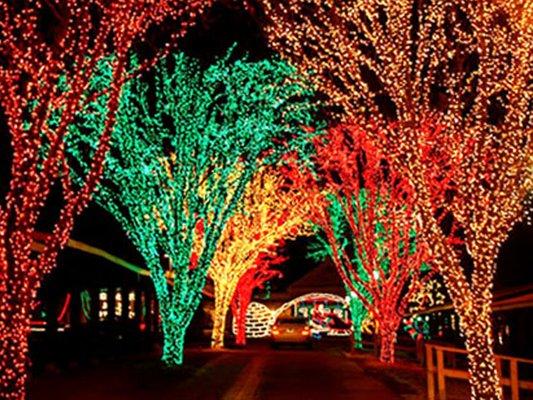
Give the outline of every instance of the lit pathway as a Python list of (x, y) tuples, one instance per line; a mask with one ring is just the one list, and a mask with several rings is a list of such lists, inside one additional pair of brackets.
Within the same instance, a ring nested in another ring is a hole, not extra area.
[(341, 354), (321, 351), (280, 350), (282, 351), (266, 351), (258, 354), (254, 354), (233, 385), (224, 395), (223, 400), (335, 400), (339, 399), (374, 400), (379, 399), (394, 400), (400, 398), (378, 381), (365, 375), (364, 371), (353, 362), (346, 359)]
[(371, 376), (353, 360), (347, 359), (338, 348), (324, 348), (312, 351), (292, 349), (284, 350), (273, 350), (264, 345), (250, 350), (237, 350), (216, 352), (201, 350), (186, 351), (186, 366), (176, 371), (161, 371), (155, 358), (108, 361), (88, 367), (73, 368), (63, 372), (48, 372), (31, 378), (29, 399), (36, 400), (180, 400), (339, 400), (394, 400), (407, 399), (395, 393), (397, 387), (386, 386), (379, 373)]

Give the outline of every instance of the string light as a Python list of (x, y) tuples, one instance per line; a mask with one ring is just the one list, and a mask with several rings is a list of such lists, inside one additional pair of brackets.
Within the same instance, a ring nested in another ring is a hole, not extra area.
[(296, 317), (302, 317), (308, 319), (310, 330), (314, 337), (331, 336), (349, 336), (350, 332), (348, 328), (351, 324), (349, 317), (348, 303), (340, 296), (328, 293), (309, 293), (292, 300), (286, 303), (276, 310), (275, 315), (276, 320), (287, 311), (287, 309), (292, 308), (292, 315)]
[(264, 262), (266, 254), (270, 254), (275, 258), (277, 249), (283, 242), (311, 232), (311, 228), (308, 223), (311, 208), (300, 193), (301, 189), (291, 185), (282, 175), (282, 169), (265, 168), (256, 173), (246, 189), (238, 210), (228, 221), (226, 225), (209, 270), (209, 275), (214, 283), (215, 308), (213, 315), (213, 325), (211, 345), (214, 349), (224, 347), (224, 334), (227, 315), (233, 295), (241, 278), (248, 270), (256, 267), (256, 262)]
[(529, 164), (526, 169), (526, 174), (525, 189), (526, 193), (524, 201), (524, 211), (523, 220), (526, 225), (532, 227), (533, 225), (533, 155), (531, 155), (529, 159)]
[[(362, 329), (363, 323), (368, 316), (368, 312), (356, 293), (350, 290), (349, 286), (343, 285), (346, 293), (346, 301), (350, 311), (352, 328), (353, 342), (354, 349), (362, 349), (363, 345), (362, 340)], [(329, 258), (329, 252), (327, 244), (318, 236), (318, 240), (313, 241), (309, 243), (307, 257), (316, 262), (322, 262)], [(359, 293), (367, 295), (363, 287), (362, 287), (356, 282), (353, 283), (359, 286)]]
[[(352, 291), (348, 286), (344, 285), (344, 287), (346, 294), (346, 301), (350, 311), (350, 316), (352, 327), (353, 343), (354, 349), (362, 349), (363, 345), (362, 341), (363, 323), (368, 316), (368, 312), (356, 293)], [(316, 262), (323, 262), (329, 258), (329, 252), (328, 245), (318, 236), (318, 240), (310, 242), (307, 249), (308, 250), (307, 257)], [(353, 283), (359, 287), (359, 293), (368, 296), (365, 290), (356, 282)]]
[[(471, 0), (422, 2), (411, 0), (358, 0), (336, 3), (323, 0), (298, 0), (287, 2), (262, 1), (268, 22), (266, 30), (273, 47), (309, 75), (318, 90), (324, 94), (333, 110), (339, 105), (341, 110), (333, 114), (341, 120), (357, 121), (368, 127), (370, 136), (376, 124), (383, 127), (379, 141), (392, 166), (414, 187), (421, 216), (420, 233), (428, 243), (458, 315), (468, 351), (471, 392), (471, 399), (501, 399), (502, 395), (493, 352), (490, 305), (497, 252), (512, 225), (517, 221), (525, 194), (526, 165), (531, 162), (532, 153), (529, 80), (531, 75), (532, 9), (529, 1), (495, 2)], [(460, 260), (465, 257), (470, 258), (474, 267), (470, 278), (463, 269)], [(440, 168), (435, 168), (431, 152), (441, 154)], [(451, 233), (446, 228), (446, 220), (452, 221)], [(437, 126), (439, 134), (427, 133)]]
[[(258, 169), (277, 162), (285, 153), (304, 147), (311, 134), (300, 127), (311, 122), (314, 106), (311, 102), (311, 93), (297, 76), (294, 69), (284, 62), (233, 60), (231, 52), (203, 71), (198, 62), (182, 54), (174, 54), (161, 60), (155, 67), (155, 80), (148, 83), (135, 79), (126, 85), (117, 117), (116, 139), (106, 165), (107, 169), (95, 198), (101, 206), (114, 215), (144, 258), (151, 275), (159, 303), (164, 338), (162, 360), (168, 366), (182, 364), (185, 332), (201, 300), (207, 273), (226, 223), (236, 209), (248, 184)], [(92, 132), (90, 127), (102, 124), (98, 111), (102, 104), (95, 102), (94, 112), (85, 116), (82, 130)], [(72, 152), (83, 166), (88, 164), (80, 149), (92, 145), (91, 137), (85, 137), (84, 141), (72, 144)]]
[[(270, 336), (272, 324), (272, 317), (273, 311), (263, 304), (256, 302), (250, 302), (245, 311), (245, 317), (241, 319), (241, 322), (234, 318), (232, 325), (232, 331), (236, 338), (236, 343), (241, 346), (246, 345), (246, 338), (261, 338)], [(244, 339), (239, 339), (239, 335), (241, 335)], [(239, 334), (239, 330), (243, 332)]]
[[(247, 332), (253, 331), (247, 327), (248, 315), (251, 311), (253, 316), (253, 310), (249, 310), (254, 290), (263, 288), (265, 283), (276, 277), (280, 278), (282, 275), (280, 271), (273, 268), (276, 265), (285, 261), (285, 257), (269, 252), (260, 254), (255, 268), (248, 269), (240, 278), (232, 297), (231, 308), (236, 334), (236, 344), (243, 347), (246, 343)], [(268, 334), (270, 334), (270, 327), (273, 323), (272, 321), (268, 328)]]
[(404, 330), (415, 340), (419, 338), (430, 339), (430, 327), (428, 321), (422, 316), (419, 313), (436, 306), (442, 306), (449, 300), (445, 289), (438, 279), (432, 278), (425, 283), (423, 287), (412, 296), (408, 306), (409, 310), (410, 316), (404, 319)]
[(412, 313), (422, 312), (429, 308), (444, 305), (447, 299), (446, 291), (442, 284), (435, 278), (434, 278), (427, 281), (423, 287), (413, 295), (409, 305), (409, 312)]
[[(347, 289), (348, 294), (347, 298), (349, 306), (351, 319), (352, 323), (352, 332), (354, 341), (353, 345), (355, 349), (363, 349), (362, 336), (363, 323), (367, 317), (368, 313), (363, 303), (359, 298), (356, 293), (352, 292)], [(363, 290), (360, 290), (360, 293), (363, 293)]]
[[(276, 309), (272, 310), (260, 303), (254, 301), (250, 302), (246, 309), (245, 317), (242, 324), (244, 337), (253, 338), (260, 338), (270, 336), (272, 327), (280, 316), (287, 312), (290, 309), (300, 304), (324, 304), (330, 303), (340, 305), (340, 308), (335, 308), (334, 310), (340, 311), (341, 316), (348, 307), (348, 305), (344, 298), (330, 293), (324, 293), (312, 292), (297, 297), (283, 304)], [(315, 324), (311, 321), (312, 332), (316, 334), (323, 333), (334, 336), (345, 336), (344, 330), (333, 329)], [(233, 333), (238, 336), (239, 322), (234, 318), (232, 326)], [(244, 346), (245, 342), (238, 342)], [(312, 317), (308, 314), (304, 317)]]
[(302, 176), (294, 179), (305, 187), (310, 201), (316, 206), (312, 219), (323, 233), (322, 243), (349, 292), (355, 294), (378, 323), (381, 342), (380, 361), (394, 363), (394, 345), (398, 329), (407, 309), (409, 301), (431, 275), (425, 263), (428, 259), (426, 245), (415, 237), (416, 214), (414, 197), (410, 187), (384, 163), (384, 157), (366, 137), (365, 130), (355, 125), (340, 125), (329, 130), (327, 136), (318, 141), (316, 147), (316, 163), (318, 171), (318, 180)]
[[(73, 226), (74, 219), (86, 206), (102, 172), (105, 155), (108, 149), (122, 84), (126, 77), (125, 62), (134, 41), (145, 34), (149, 27), (171, 17), (178, 23), (178, 33), (184, 31), (194, 20), (195, 13), (207, 5), (205, 1), (128, 1), (110, 2), (70, 0), (61, 2), (2, 2), (0, 6), (0, 102), (12, 149), (9, 190), (0, 209), (0, 396), (5, 399), (25, 399), (26, 370), (32, 301), (43, 277), (52, 270), (59, 250), (64, 247)], [(93, 93), (86, 91), (98, 65), (110, 54), (114, 53), (113, 70), (106, 92), (107, 108), (104, 115), (105, 122), (96, 133), (93, 158), (78, 187), (74, 187), (68, 173), (70, 166), (65, 157), (65, 140), (70, 133), (68, 128)], [(36, 224), (41, 220), (54, 184), (59, 189), (63, 201), (41, 253), (32, 252), (31, 246)]]

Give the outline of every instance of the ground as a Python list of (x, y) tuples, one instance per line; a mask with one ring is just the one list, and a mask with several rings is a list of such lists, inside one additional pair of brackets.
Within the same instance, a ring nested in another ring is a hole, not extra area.
[(399, 364), (398, 368), (385, 368), (375, 361), (370, 353), (346, 354), (346, 347), (335, 344), (318, 344), (314, 350), (291, 348), (274, 350), (265, 343), (255, 345), (243, 350), (212, 351), (203, 349), (192, 349), (187, 351), (185, 365), (177, 370), (161, 370), (155, 355), (141, 356), (96, 362), (89, 366), (72, 367), (65, 371), (48, 368), (31, 379), (29, 398), (35, 400), (99, 399), (134, 400), (158, 399), (217, 400), (300, 400), (373, 399), (402, 400), (416, 400), (425, 398), (424, 371), (414, 364)]

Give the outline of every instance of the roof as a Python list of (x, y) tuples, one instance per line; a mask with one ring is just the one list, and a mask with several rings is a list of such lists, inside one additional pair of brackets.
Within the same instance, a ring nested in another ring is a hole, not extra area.
[(271, 298), (286, 298), (290, 299), (309, 293), (326, 293), (335, 294), (344, 297), (345, 293), (343, 283), (331, 261), (326, 261), (315, 268), (293, 283), (283, 292), (273, 293)]

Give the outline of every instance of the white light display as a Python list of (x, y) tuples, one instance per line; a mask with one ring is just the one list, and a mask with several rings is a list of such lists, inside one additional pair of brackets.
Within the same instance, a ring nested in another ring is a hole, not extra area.
[[(274, 321), (273, 316), (275, 312), (271, 310), (263, 304), (256, 302), (251, 302), (247, 308), (245, 330), (246, 328), (246, 337), (251, 338), (257, 338), (266, 337), (270, 335), (271, 328)], [(237, 329), (234, 318), (232, 326), (232, 331), (236, 336)]]
[[(270, 336), (271, 328), (279, 317), (288, 310), (292, 308), (292, 316), (296, 317), (298, 316), (310, 318), (310, 326), (313, 334), (320, 334), (330, 336), (348, 336), (351, 332), (351, 328), (332, 328), (327, 322), (334, 316), (343, 322), (347, 326), (351, 326), (351, 322), (349, 318), (348, 304), (343, 297), (327, 293), (310, 293), (298, 297), (286, 303), (273, 311), (263, 304), (256, 302), (251, 302), (247, 309), (246, 318), (246, 336), (249, 338), (260, 338)], [(234, 322), (232, 327), (232, 331), (235, 335), (237, 330)]]

